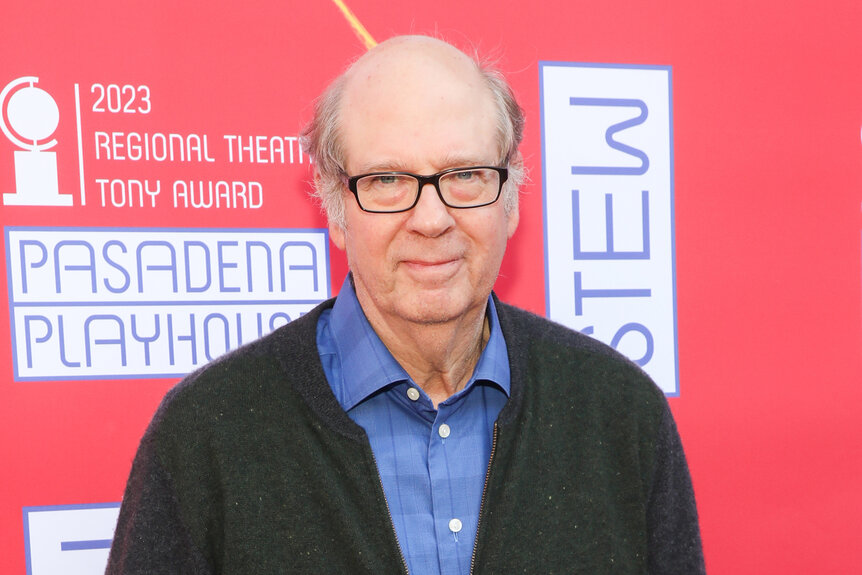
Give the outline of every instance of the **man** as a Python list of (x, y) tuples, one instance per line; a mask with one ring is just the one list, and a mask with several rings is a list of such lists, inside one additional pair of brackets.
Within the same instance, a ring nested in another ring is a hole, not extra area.
[(351, 272), (338, 297), (283, 328), (191, 375), (168, 394), (142, 441), (126, 491), (108, 567), (108, 573), (703, 573), (695, 504), (680, 442), (664, 396), (636, 366), (596, 341), (499, 302), (491, 294), (507, 242), (517, 227), (522, 115), (505, 82), (451, 46), (426, 37), (400, 37), (384, 42), (359, 59), (323, 96), (305, 136), (316, 165), (316, 187), (327, 212), (331, 238), (346, 253)]

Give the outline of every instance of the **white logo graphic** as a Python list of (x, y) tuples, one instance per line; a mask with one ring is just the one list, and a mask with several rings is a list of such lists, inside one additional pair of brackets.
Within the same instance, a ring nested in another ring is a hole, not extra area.
[(33, 507), (24, 508), (24, 522), (27, 575), (94, 575), (104, 573), (119, 511), (119, 503)]
[(8, 127), (0, 113), (0, 127), (8, 139), (22, 149), (14, 151), (16, 183), (16, 193), (3, 193), (4, 205), (55, 206), (72, 206), (72, 196), (59, 193), (56, 152), (45, 151), (57, 145), (56, 138), (40, 144), (39, 140), (44, 140), (53, 134), (59, 124), (59, 109), (51, 95), (35, 86), (39, 78), (26, 76), (9, 82), (0, 94), (0, 112), (4, 109), (10, 123)]
[(540, 64), (544, 173), (547, 312), (548, 317), (609, 344), (641, 366), (667, 394), (678, 395), (676, 347), (670, 68), (654, 66), (623, 66), (544, 62)]

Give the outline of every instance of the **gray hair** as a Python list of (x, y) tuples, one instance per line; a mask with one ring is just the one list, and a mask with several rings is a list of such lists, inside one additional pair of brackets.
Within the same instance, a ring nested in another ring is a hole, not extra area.
[[(314, 163), (314, 195), (320, 202), (330, 222), (344, 227), (344, 178), (346, 174), (344, 167), (344, 152), (339, 136), (341, 102), (345, 88), (347, 72), (333, 81), (315, 104), (313, 117), (300, 134), (300, 142), (304, 150), (311, 156)], [(503, 74), (490, 64), (481, 62), (473, 56), (473, 61), (491, 93), (495, 103), (498, 135), (500, 147), (500, 164), (508, 167), (508, 179), (503, 188), (502, 199), (506, 214), (518, 206), (518, 194), (525, 177), (523, 162), (518, 149), (523, 137), (524, 114)]]

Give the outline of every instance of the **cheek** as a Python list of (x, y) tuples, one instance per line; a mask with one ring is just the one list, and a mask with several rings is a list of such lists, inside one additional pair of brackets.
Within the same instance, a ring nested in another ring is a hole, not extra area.
[(509, 232), (508, 219), (501, 214), (496, 217), (492, 216), (481, 222), (476, 228), (477, 232), (473, 236), (477, 244), (484, 247), (484, 251), (489, 254), (498, 254), (504, 252), (509, 236)]
[(391, 249), (395, 249), (399, 243), (404, 241), (405, 231), (404, 217), (397, 217), (401, 214), (362, 214), (367, 217), (357, 219), (356, 224), (347, 229), (347, 242), (357, 254), (365, 259), (377, 259), (382, 260), (386, 258)]
[(366, 275), (372, 269), (384, 266), (387, 258), (387, 249), (390, 243), (382, 233), (378, 226), (354, 226), (345, 232), (346, 253), (349, 266), (356, 271), (365, 271)]

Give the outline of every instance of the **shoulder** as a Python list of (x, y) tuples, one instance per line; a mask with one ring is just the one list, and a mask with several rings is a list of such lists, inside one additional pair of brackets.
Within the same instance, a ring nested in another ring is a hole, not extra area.
[(501, 319), (501, 323), (508, 341), (510, 334), (515, 339), (537, 339), (546, 344), (554, 344), (589, 353), (594, 353), (626, 363), (632, 363), (615, 350), (603, 343), (591, 337), (548, 319), (506, 303), (496, 300), (497, 311)]
[(632, 361), (608, 345), (596, 339), (555, 322), (511, 305), (496, 301), (497, 311), (507, 344), (510, 348), (510, 357), (526, 354), (531, 357), (542, 360), (550, 365), (559, 363), (566, 365), (576, 362), (585, 368), (590, 367), (599, 368), (607, 372), (619, 373), (633, 379), (651, 381), (646, 373)]
[[(525, 434), (532, 431), (538, 436), (552, 437), (560, 453), (572, 449), (602, 465), (625, 474), (636, 468), (646, 470), (645, 484), (649, 483), (649, 474), (654, 467), (657, 450), (673, 421), (665, 394), (640, 367), (609, 346), (593, 338), (523, 310), (502, 304), (497, 309), (508, 350), (512, 380), (510, 401), (501, 415), (502, 424), (514, 423)], [(617, 463), (607, 464), (608, 454)]]
[(235, 419), (249, 412), (256, 412), (255, 417), (263, 417), (267, 411), (292, 400), (296, 386), (312, 386), (324, 377), (316, 347), (316, 325), (320, 314), (333, 304), (330, 299), (306, 314), (262, 337), (222, 356), (188, 375), (167, 393), (153, 418), (152, 426), (169, 429), (174, 433), (189, 431), (198, 422), (209, 426), (221, 420)]
[(497, 311), (508, 349), (513, 386), (513, 395), (525, 394), (529, 398), (543, 397), (545, 402), (557, 404), (563, 409), (595, 409), (615, 418), (620, 411), (646, 416), (657, 424), (663, 416), (667, 406), (663, 392), (639, 366), (609, 346), (591, 337), (527, 311), (496, 301)]

